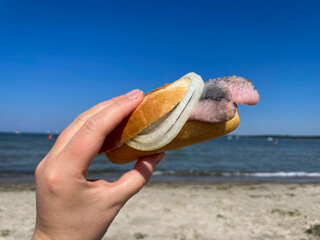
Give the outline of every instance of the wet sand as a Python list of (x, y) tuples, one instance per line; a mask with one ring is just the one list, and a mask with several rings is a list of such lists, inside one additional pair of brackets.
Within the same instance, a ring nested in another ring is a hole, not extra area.
[[(166, 239), (187, 240), (191, 239), (216, 240), (251, 240), (277, 239), (306, 240), (320, 239), (320, 184), (270, 183), (219, 183), (212, 184), (190, 183), (178, 183), (150, 183), (127, 203), (116, 218), (103, 239), (115, 240), (132, 239), (149, 239), (162, 240)], [(8, 183), (0, 182), (0, 239), (31, 239), (35, 220), (35, 196), (33, 183)]]

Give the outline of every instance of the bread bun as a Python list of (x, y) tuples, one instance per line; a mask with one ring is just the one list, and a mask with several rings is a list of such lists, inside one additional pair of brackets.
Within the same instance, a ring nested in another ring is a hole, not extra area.
[(186, 78), (182, 78), (170, 84), (167, 84), (150, 92), (145, 95), (143, 100), (133, 113), (108, 135), (99, 153), (105, 153), (108, 159), (112, 162), (117, 164), (121, 164), (136, 160), (140, 157), (162, 152), (181, 148), (223, 136), (233, 131), (239, 124), (239, 117), (237, 112), (234, 118), (226, 122), (218, 123), (212, 123), (196, 121), (187, 121), (179, 133), (170, 143), (163, 147), (152, 151), (142, 151), (132, 148), (124, 143), (138, 134), (144, 129), (164, 116), (168, 113), (179, 103), (186, 93), (190, 83), (190, 79)]

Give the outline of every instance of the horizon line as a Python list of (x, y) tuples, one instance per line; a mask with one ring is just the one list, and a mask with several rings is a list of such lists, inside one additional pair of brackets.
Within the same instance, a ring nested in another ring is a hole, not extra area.
[[(288, 137), (293, 138), (320, 138), (320, 135), (309, 135), (289, 134), (276, 134), (272, 133), (268, 134), (269, 133), (261, 134), (240, 134), (230, 133), (223, 136), (222, 137), (226, 136), (243, 137), (257, 137), (257, 138), (261, 137), (265, 137), (284, 138)], [(22, 131), (18, 130), (14, 131), (1, 131), (0, 129), (0, 134), (14, 134), (18, 135), (21, 134), (43, 134), (58, 135), (62, 132), (50, 131), (45, 131), (47, 132), (41, 131)]]

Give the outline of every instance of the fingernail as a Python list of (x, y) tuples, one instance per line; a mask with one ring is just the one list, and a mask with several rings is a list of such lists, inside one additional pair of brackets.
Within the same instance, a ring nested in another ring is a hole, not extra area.
[(133, 90), (125, 94), (128, 98), (133, 99), (134, 99), (141, 95), (142, 93), (143, 92), (138, 89), (134, 89), (136, 90)]

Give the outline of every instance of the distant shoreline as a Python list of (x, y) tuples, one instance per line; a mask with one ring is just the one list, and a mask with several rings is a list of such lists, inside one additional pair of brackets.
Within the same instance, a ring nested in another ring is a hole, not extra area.
[(265, 135), (236, 135), (230, 134), (232, 135), (227, 135), (229, 136), (243, 138), (271, 138), (269, 137), (276, 139), (311, 139), (313, 140), (318, 139), (320, 140), (320, 135), (279, 135), (275, 134)]
[[(320, 135), (297, 135), (277, 134), (259, 134), (255, 135), (239, 134), (229, 134), (220, 138), (224, 138), (230, 137), (235, 138), (259, 138), (271, 138), (269, 137), (276, 139), (313, 139), (311, 140), (319, 139), (320, 141)], [(56, 136), (60, 134), (60, 132), (27, 132), (21, 131), (20, 130), (19, 135), (46, 135), (50, 134), (51, 135), (56, 135)], [(0, 135), (1, 134), (18, 135), (13, 130), (12, 132), (8, 131), (0, 131)]]

